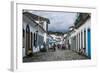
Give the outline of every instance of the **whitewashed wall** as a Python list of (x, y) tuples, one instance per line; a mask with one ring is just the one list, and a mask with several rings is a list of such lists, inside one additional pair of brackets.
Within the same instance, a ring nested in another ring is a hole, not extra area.
[[(72, 43), (72, 41), (71, 41), (74, 36), (78, 36), (76, 35), (80, 33), (80, 35), (82, 31), (83, 32), (84, 32), (85, 29), (86, 31), (86, 55), (88, 55), (88, 47), (87, 38), (88, 40), (87, 35), (87, 29), (90, 28), (91, 28), (91, 20), (89, 18), (82, 26), (75, 30), (75, 32), (71, 34), (70, 38), (69, 36), (69, 41), (71, 45)], [(75, 45), (76, 49), (80, 49), (79, 48), (81, 49), (81, 35), (80, 36), (80, 46), (79, 45), (79, 39), (77, 44), (76, 42), (76, 47)], [(83, 33), (83, 37), (82, 40), (83, 38), (83, 44), (82, 42), (84, 48), (84, 35)], [(78, 39), (79, 37), (79, 36), (77, 37)], [(78, 47), (77, 45), (78, 43)]]
[[(30, 32), (35, 33), (38, 29), (38, 35), (40, 35), (44, 37), (44, 41), (46, 42), (46, 35), (47, 37), (46, 33), (38, 26), (34, 26), (37, 24), (33, 22), (31, 20), (25, 16), (23, 16), (23, 28), (25, 31), (27, 24), (28, 24), (30, 28)], [(40, 50), (38, 45), (36, 49), (33, 45), (33, 52), (39, 52)], [(25, 55), (25, 48), (23, 48), (22, 52), (23, 50), (23, 58)], [(44, 28), (46, 29), (46, 22)], [(24, 44), (26, 44), (25, 41)], [(26, 36), (24, 37), (26, 38)], [(25, 35), (26, 35), (26, 34), (25, 33)], [(25, 39), (25, 40), (26, 40), (27, 39)], [(26, 48), (26, 45), (25, 46)]]

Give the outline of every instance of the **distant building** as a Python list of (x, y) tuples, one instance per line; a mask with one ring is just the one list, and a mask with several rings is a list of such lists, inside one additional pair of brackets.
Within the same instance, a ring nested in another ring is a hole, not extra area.
[(27, 55), (31, 54), (35, 52), (39, 52), (41, 48), (42, 50), (44, 46), (44, 44), (46, 44), (47, 40), (47, 32), (48, 28), (47, 28), (49, 23), (50, 23), (49, 19), (36, 15), (29, 12), (23, 12), (23, 57)]
[(52, 36), (55, 41), (56, 39), (56, 43), (54, 44), (63, 44), (63, 35), (59, 34), (61, 35), (51, 34), (51, 36)]
[(83, 54), (90, 58), (91, 58), (91, 15), (88, 13), (78, 13), (78, 14), (77, 18), (74, 24), (74, 27), (67, 38), (68, 41), (71, 49), (78, 52), (78, 53)]
[(53, 47), (54, 43), (56, 43), (56, 42), (52, 36), (48, 34), (47, 41), (48, 47), (49, 49)]

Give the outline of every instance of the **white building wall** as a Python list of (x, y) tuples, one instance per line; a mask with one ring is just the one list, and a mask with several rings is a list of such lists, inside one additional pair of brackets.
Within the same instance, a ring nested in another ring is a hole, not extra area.
[[(77, 47), (78, 49), (81, 48), (81, 31), (85, 32), (83, 31), (86, 30), (86, 56), (88, 53), (88, 47), (87, 38), (88, 40), (87, 35), (87, 31), (89, 27), (90, 29), (91, 24), (91, 20), (89, 18), (82, 26), (75, 30), (75, 32), (71, 34), (71, 36), (69, 38), (70, 41), (72, 37), (77, 36), (78, 34), (77, 40), (78, 38), (78, 46)], [(84, 46), (84, 33), (83, 35), (83, 48)], [(79, 32), (80, 34), (80, 46), (79, 43)], [(71, 41), (69, 42), (73, 43)]]
[[(44, 34), (44, 31), (37, 25), (38, 26), (34, 26), (37, 24), (33, 22), (25, 16), (23, 16), (23, 29), (26, 30), (26, 28), (27, 24), (28, 24), (30, 28), (30, 32), (35, 33), (37, 32), (35, 31), (38, 31), (38, 35), (40, 35), (44, 37), (44, 41), (46, 42), (46, 36), (47, 36), (45, 32)], [(33, 51), (33, 52), (37, 52), (40, 51), (39, 47), (38, 45), (36, 49), (33, 45), (33, 49), (32, 47)], [(22, 49), (23, 52), (22, 54), (24, 58), (25, 55), (25, 53), (26, 44), (25, 46), (25, 48), (23, 48), (23, 51)], [(25, 37), (26, 38), (26, 35), (25, 33)], [(44, 25), (46, 26), (46, 24)], [(44, 28), (46, 29), (46, 27)], [(27, 40), (25, 39), (25, 41)], [(25, 45), (26, 43), (24, 43)], [(26, 31), (25, 30), (25, 32), (26, 32)], [(38, 41), (38, 38), (37, 39)]]

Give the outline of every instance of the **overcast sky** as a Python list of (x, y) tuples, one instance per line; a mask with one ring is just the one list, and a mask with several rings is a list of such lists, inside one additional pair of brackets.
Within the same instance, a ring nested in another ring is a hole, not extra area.
[(72, 23), (74, 23), (76, 19), (77, 13), (67, 12), (57, 12), (43, 11), (32, 11), (32, 13), (40, 16), (48, 18), (50, 20), (50, 24), (48, 25), (48, 29), (49, 31), (53, 31), (56, 32), (54, 31), (63, 32), (67, 32), (69, 27), (75, 25)]

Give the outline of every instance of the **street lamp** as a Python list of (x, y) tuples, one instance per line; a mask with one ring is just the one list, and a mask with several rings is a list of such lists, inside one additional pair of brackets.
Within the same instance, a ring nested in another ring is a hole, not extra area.
[(76, 29), (75, 26), (70, 26), (69, 29), (69, 31), (74, 31), (75, 33)]

